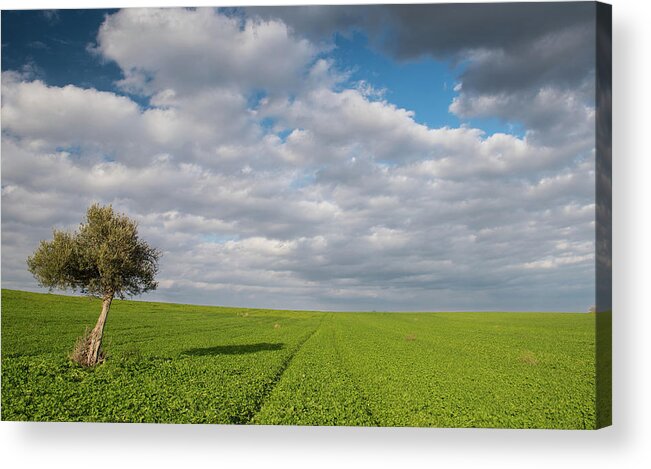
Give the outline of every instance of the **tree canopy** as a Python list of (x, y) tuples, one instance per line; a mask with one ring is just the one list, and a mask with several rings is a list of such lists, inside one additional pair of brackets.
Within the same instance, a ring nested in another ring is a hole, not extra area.
[(136, 222), (123, 214), (116, 213), (110, 205), (104, 207), (94, 203), (88, 208), (85, 219), (80, 225), (77, 231), (70, 233), (54, 229), (52, 241), (42, 241), (36, 251), (27, 260), (29, 270), (35, 277), (41, 286), (50, 288), (78, 290), (85, 294), (101, 297), (112, 296), (124, 297), (141, 294), (156, 288), (155, 276), (158, 270), (158, 263), (161, 253), (138, 237)]

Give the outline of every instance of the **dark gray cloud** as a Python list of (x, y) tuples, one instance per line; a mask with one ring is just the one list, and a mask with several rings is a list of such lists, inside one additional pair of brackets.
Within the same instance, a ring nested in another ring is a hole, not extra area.
[(482, 91), (498, 88), (515, 88), (548, 81), (573, 82), (583, 79), (587, 70), (594, 67), (594, 29), (595, 5), (589, 2), (533, 2), (519, 3), (340, 6), (258, 7), (246, 11), (267, 18), (280, 18), (298, 33), (316, 39), (326, 39), (335, 32), (346, 33), (356, 29), (366, 33), (377, 47), (400, 60), (416, 59), (426, 56), (438, 59), (464, 61), (470, 51), (503, 51), (502, 61), (485, 63), (480, 71), (477, 64), (471, 63), (463, 75), (466, 85)]
[(494, 3), (458, 3), (391, 5), (254, 7), (245, 9), (247, 15), (256, 14), (265, 17), (279, 18), (299, 33), (316, 39), (326, 37), (336, 31), (346, 32), (355, 28), (368, 28), (377, 39), (394, 40), (394, 44), (384, 44), (402, 58), (411, 58), (425, 54), (440, 56), (454, 54), (463, 49), (504, 47), (530, 40), (548, 33), (585, 22), (594, 11), (594, 5), (589, 2), (500, 2)]
[(525, 41), (506, 44), (477, 53), (460, 76), (465, 89), (481, 93), (497, 93), (504, 90), (515, 92), (519, 90), (551, 85), (562, 87), (569, 87), (579, 84), (595, 66), (594, 51), (594, 21), (584, 21), (563, 29), (552, 29), (541, 36), (531, 36)]

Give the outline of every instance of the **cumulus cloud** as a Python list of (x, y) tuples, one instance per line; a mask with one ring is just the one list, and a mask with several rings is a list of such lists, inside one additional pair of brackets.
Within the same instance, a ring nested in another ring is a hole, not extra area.
[(204, 87), (225, 86), (242, 90), (259, 89), (274, 91), (293, 89), (300, 84), (304, 67), (312, 61), (318, 49), (306, 39), (294, 38), (284, 22), (273, 20), (245, 19), (216, 13), (213, 9), (125, 9), (108, 17), (99, 30), (96, 51), (106, 59), (115, 61), (124, 72), (124, 79), (119, 83), (127, 90), (152, 94), (158, 90), (171, 89), (178, 93), (193, 92)]
[(2, 74), (3, 88), (2, 104), (3, 129), (10, 133), (23, 136), (35, 143), (42, 141), (62, 146), (74, 144), (84, 144), (89, 142), (106, 146), (122, 137), (134, 137), (143, 131), (136, 122), (139, 113), (137, 105), (129, 99), (112, 93), (83, 89), (71, 85), (63, 87), (49, 87), (41, 81), (22, 81), (20, 76), (10, 72)]
[[(533, 30), (487, 9), (495, 31), (477, 30), (463, 39), (451, 38), (452, 6), (440, 10), (385, 7), (290, 9), (254, 10), (238, 16), (205, 9), (127, 9), (108, 16), (98, 32), (95, 53), (121, 67), (120, 94), (73, 86), (55, 86), (9, 71), (2, 74), (2, 238), (3, 287), (35, 288), (23, 261), (52, 227), (74, 228), (90, 201), (108, 202), (138, 219), (143, 236), (164, 250), (157, 299), (286, 308), (358, 309), (583, 309), (594, 294), (594, 105), (586, 101), (590, 79), (561, 81), (553, 75), (524, 87), (512, 82), (513, 93), (471, 82), (493, 54), (503, 54), (504, 67), (517, 67), (509, 38), (541, 49), (553, 31), (576, 32), (586, 15), (572, 8), (557, 22), (542, 8)], [(363, 27), (372, 36), (384, 14), (391, 18), (393, 36), (400, 39), (389, 52), (402, 59), (429, 54), (434, 57), (473, 57), (451, 110), (461, 116), (499, 117), (524, 123), (526, 135), (488, 134), (473, 126), (430, 128), (415, 121), (413, 113), (390, 102), (384, 95), (348, 79), (328, 55), (327, 35), (336, 30)], [(447, 27), (431, 29), (438, 39), (425, 39), (425, 17)], [(322, 29), (307, 35), (311, 17), (325, 18)], [(128, 93), (147, 97), (149, 106), (140, 106)], [(516, 12), (532, 11), (514, 3)]]

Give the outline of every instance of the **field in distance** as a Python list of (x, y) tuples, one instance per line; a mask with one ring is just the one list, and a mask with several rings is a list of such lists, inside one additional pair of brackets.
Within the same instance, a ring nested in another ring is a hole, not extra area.
[(580, 313), (337, 313), (265, 310), (126, 301), (114, 301), (105, 330), (106, 363), (89, 370), (72, 363), (67, 356), (86, 326), (93, 327), (100, 309), (100, 302), (86, 298), (2, 290), (2, 420), (331, 425), (541, 428), (595, 428), (595, 315)]

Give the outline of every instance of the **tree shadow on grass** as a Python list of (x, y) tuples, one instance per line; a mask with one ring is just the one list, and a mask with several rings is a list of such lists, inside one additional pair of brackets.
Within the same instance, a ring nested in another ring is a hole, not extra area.
[(222, 345), (210, 347), (189, 349), (183, 352), (184, 355), (197, 356), (220, 355), (232, 355), (254, 353), (261, 351), (269, 351), (280, 350), (284, 348), (284, 343), (256, 343), (254, 344), (226, 345)]

